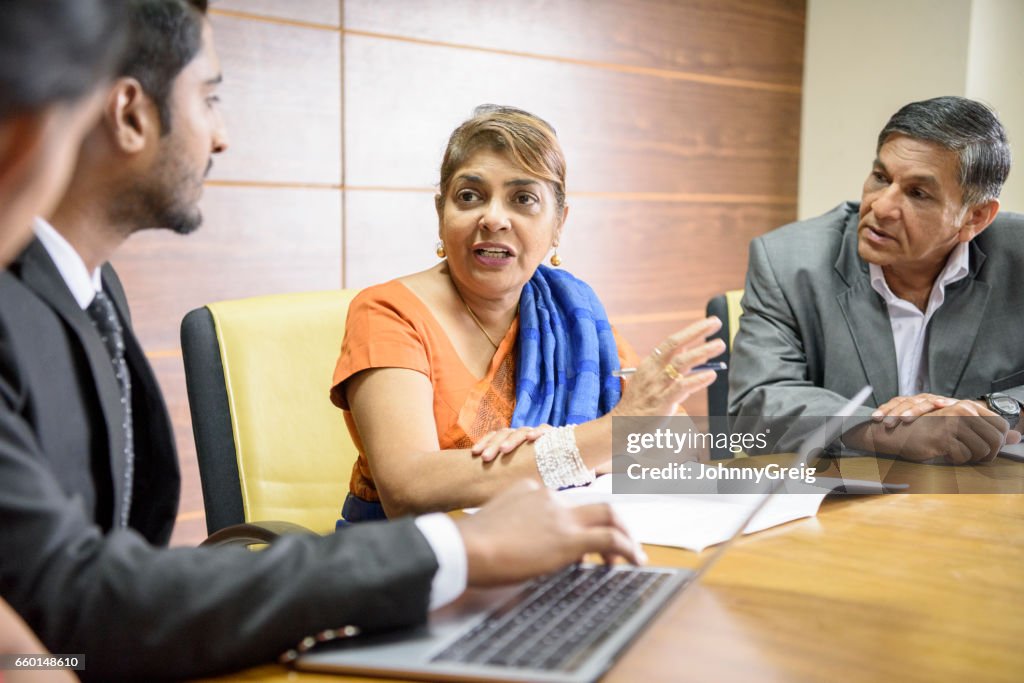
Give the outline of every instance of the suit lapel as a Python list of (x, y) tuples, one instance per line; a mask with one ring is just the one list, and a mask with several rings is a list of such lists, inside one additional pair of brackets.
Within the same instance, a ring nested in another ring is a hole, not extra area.
[(103, 287), (110, 297), (126, 330), (131, 327), (131, 320), (127, 302), (127, 298), (123, 288), (111, 265), (107, 263), (101, 267), (101, 278)]
[(839, 256), (834, 266), (849, 288), (839, 293), (836, 298), (854, 343), (864, 375), (872, 386), (875, 405), (880, 405), (898, 393), (898, 374), (895, 348), (888, 314), (883, 300), (871, 287), (866, 264), (860, 258), (857, 252), (857, 227), (858, 216), (855, 211), (848, 219)]
[(125, 438), (122, 421), (121, 393), (112, 369), (110, 357), (88, 316), (78, 305), (46, 250), (38, 240), (33, 240), (19, 258), (19, 268), (21, 281), (61, 317), (79, 344), (87, 361), (104, 418), (113, 477), (115, 509), (114, 519), (118, 519), (120, 503), (123, 499), (124, 486), (123, 482)]
[(928, 363), (930, 387), (931, 392), (944, 396), (956, 397), (958, 387), (983, 320), (991, 288), (989, 284), (976, 279), (977, 273), (985, 259), (985, 254), (973, 241), (970, 245), (970, 273), (965, 279), (946, 287), (944, 304), (938, 308), (930, 322), (928, 334)]

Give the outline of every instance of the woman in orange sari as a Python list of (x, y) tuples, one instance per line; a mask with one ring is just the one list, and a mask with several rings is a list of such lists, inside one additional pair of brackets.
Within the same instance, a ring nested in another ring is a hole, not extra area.
[[(688, 371), (725, 350), (721, 340), (703, 341), (721, 326), (716, 317), (700, 321), (664, 340), (642, 363), (610, 326), (604, 310), (591, 288), (563, 270), (540, 265), (550, 251), (552, 266), (560, 265), (557, 249), (568, 212), (565, 202), (565, 160), (553, 129), (543, 120), (519, 109), (484, 105), (452, 134), (442, 163), (439, 193), (435, 199), (439, 222), (438, 266), (361, 291), (351, 304), (331, 396), (342, 410), (359, 453), (342, 515), (347, 522), (479, 505), (516, 479), (534, 478), (553, 488), (585, 484), (611, 457), (611, 419), (613, 415), (672, 415), (685, 398), (713, 382), (716, 373)], [(625, 365), (638, 368), (625, 388), (616, 372)]]

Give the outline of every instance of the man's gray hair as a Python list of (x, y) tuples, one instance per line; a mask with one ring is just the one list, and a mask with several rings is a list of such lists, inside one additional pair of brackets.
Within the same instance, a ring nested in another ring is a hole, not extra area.
[(956, 153), (959, 160), (959, 180), (962, 191), (962, 200), (965, 206), (975, 205), (998, 197), (1009, 172), (1011, 164), (1011, 152), (1005, 131), (994, 111), (982, 103), (962, 97), (945, 96), (907, 104), (892, 116), (879, 135), (876, 154), (891, 135), (902, 134), (917, 139), (933, 142)]

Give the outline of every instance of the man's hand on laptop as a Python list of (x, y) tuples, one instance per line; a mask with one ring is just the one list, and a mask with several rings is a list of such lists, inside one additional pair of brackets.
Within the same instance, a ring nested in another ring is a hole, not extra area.
[[(844, 443), (854, 448), (882, 454), (894, 455), (917, 462), (940, 459), (953, 464), (988, 462), (995, 458), (1002, 446), (1019, 442), (1022, 434), (1011, 429), (1006, 420), (976, 401), (949, 399), (949, 404), (937, 408), (934, 401), (945, 398), (931, 395), (918, 395), (926, 398), (915, 404), (922, 412), (910, 420), (902, 419), (902, 413), (906, 410), (900, 402), (919, 397), (898, 397), (880, 407), (883, 416), (872, 415), (875, 421), (864, 424), (850, 431), (843, 437)], [(927, 403), (932, 404), (932, 409), (924, 410)]]
[(466, 547), (468, 562), (468, 585), (473, 586), (491, 586), (517, 582), (555, 571), (582, 558), (587, 553), (599, 553), (609, 563), (619, 556), (634, 564), (644, 564), (646, 557), (639, 544), (633, 539), (608, 504), (597, 504), (568, 507), (558, 501), (552, 493), (535, 482), (523, 481), (512, 486), (491, 500), (476, 513), (456, 521)]

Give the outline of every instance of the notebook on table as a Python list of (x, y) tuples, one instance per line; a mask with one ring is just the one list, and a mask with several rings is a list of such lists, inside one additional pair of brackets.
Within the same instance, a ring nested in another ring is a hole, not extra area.
[[(716, 548), (696, 570), (618, 565), (574, 565), (552, 575), (516, 586), (500, 589), (469, 589), (459, 600), (430, 614), (427, 624), (416, 628), (325, 643), (300, 656), (294, 665), (302, 670), (440, 681), (498, 681), (548, 683), (587, 683), (599, 679), (666, 604), (686, 587), (694, 584), (728, 549), (781, 486), (773, 483), (728, 540)], [(848, 417), (870, 395), (867, 386), (833, 417), (807, 437), (801, 447), (796, 465), (808, 463), (841, 433), (843, 417)]]

